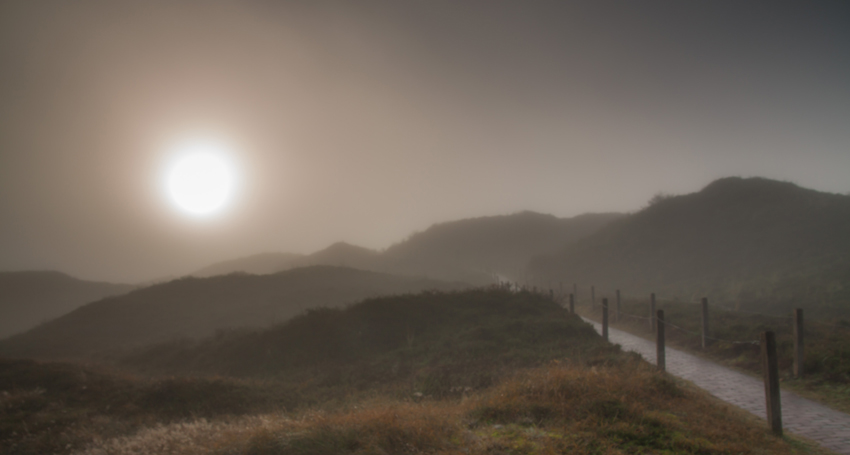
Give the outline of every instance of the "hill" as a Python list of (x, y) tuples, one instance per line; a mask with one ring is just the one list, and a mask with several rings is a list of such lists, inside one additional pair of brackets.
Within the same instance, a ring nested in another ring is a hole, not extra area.
[(622, 214), (587, 214), (571, 218), (561, 218), (527, 211), (510, 215), (475, 218), (437, 224), (380, 252), (340, 242), (320, 251), (304, 256), (281, 253), (263, 254), (221, 263), (199, 270), (194, 276), (208, 276), (239, 271), (251, 273), (267, 273), (308, 265), (337, 265), (382, 272), (462, 281), (481, 285), (493, 283), (496, 274), (510, 277), (515, 280), (521, 279), (521, 271), (532, 257), (553, 252), (594, 232)]
[(432, 226), (423, 232), (414, 234), (404, 241), (388, 248), (381, 256), (384, 269), (402, 273), (421, 274), (444, 279), (451, 277), (474, 283), (491, 283), (495, 274), (505, 275), (519, 281), (521, 271), (531, 258), (558, 250), (591, 234), (623, 215), (617, 214), (587, 214), (571, 218), (563, 218), (528, 211), (510, 215), (483, 217), (443, 223)]
[(535, 259), (528, 267), (537, 280), (557, 278), (608, 289), (621, 288), (629, 294), (655, 292), (686, 298), (708, 296), (740, 304), (784, 308), (799, 304), (814, 305), (826, 311), (846, 311), (850, 306), (850, 217), (850, 197), (805, 189), (791, 183), (758, 178), (725, 178), (713, 182), (697, 193), (661, 198), (639, 212), (621, 219), (554, 255)]
[(217, 330), (246, 326), (261, 327), (285, 320), (309, 308), (339, 306), (358, 301), (371, 296), (415, 292), (425, 289), (459, 289), (466, 285), (419, 278), (403, 277), (338, 267), (315, 266), (268, 275), (235, 274), (208, 278), (186, 278), (138, 290), (125, 295), (106, 299), (84, 306), (62, 317), (0, 342), (0, 355), (16, 357), (77, 357), (141, 346), (181, 337), (197, 338), (211, 335)]
[[(344, 309), (314, 311), (267, 330), (228, 333), (189, 346), (167, 345), (142, 352), (124, 362), (176, 372), (191, 372), (194, 376), (136, 377), (123, 372), (73, 364), (0, 359), (0, 390), (5, 419), (0, 419), (0, 452), (14, 454), (248, 453), (252, 454), (401, 453), (542, 453), (823, 454), (827, 453), (790, 435), (779, 439), (765, 430), (763, 420), (726, 404), (602, 340), (591, 327), (550, 300), (531, 293), (510, 293), (500, 289), (479, 289), (453, 293), (428, 293), (371, 299)], [(205, 377), (195, 373), (230, 371), (251, 378)]]
[(464, 376), (462, 381), (436, 377), (427, 380), (418, 388), (427, 393), (444, 394), (450, 391), (446, 384), (459, 382), (476, 387), (489, 385), (499, 367), (536, 365), (555, 358), (583, 354), (589, 345), (602, 350), (604, 345), (592, 328), (551, 300), (532, 293), (513, 293), (500, 289), (475, 289), (455, 292), (435, 292), (371, 298), (344, 308), (324, 308), (310, 310), (286, 322), (264, 329), (233, 331), (195, 342), (177, 341), (139, 350), (123, 359), (121, 366), (169, 374), (196, 374), (247, 377), (280, 377), (307, 371), (313, 381), (322, 382), (321, 370), (337, 378), (341, 377), (358, 387), (381, 378), (400, 378), (417, 369), (439, 375)]
[(326, 265), (340, 266), (356, 268), (366, 270), (377, 270), (380, 256), (376, 251), (342, 242), (337, 242), (324, 249), (309, 255), (303, 257), (296, 261), (295, 266)]
[(303, 255), (292, 253), (262, 253), (255, 255), (221, 262), (210, 265), (194, 272), (190, 275), (197, 277), (209, 277), (219, 275), (224, 275), (237, 272), (253, 274), (271, 274), (292, 268), (296, 261), (304, 256)]
[(85, 304), (107, 297), (126, 293), (133, 289), (131, 285), (96, 282), (80, 280), (58, 272), (48, 271), (30, 271), (26, 272), (8, 272), (0, 273), (0, 339), (29, 329), (43, 322), (65, 314)]
[(308, 255), (289, 253), (264, 253), (213, 264), (192, 273), (191, 276), (200, 277), (208, 277), (239, 272), (253, 274), (270, 274), (301, 267), (317, 265), (326, 265), (356, 268), (366, 270), (375, 270), (377, 266), (376, 262), (378, 255), (376, 251), (342, 242), (337, 242), (326, 248)]

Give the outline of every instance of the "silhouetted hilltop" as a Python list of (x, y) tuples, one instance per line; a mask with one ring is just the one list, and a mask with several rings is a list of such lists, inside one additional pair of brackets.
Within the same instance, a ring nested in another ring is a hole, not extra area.
[(711, 295), (719, 298), (753, 302), (768, 301), (778, 305), (804, 302), (837, 307), (850, 305), (850, 240), (850, 197), (805, 189), (791, 183), (759, 178), (724, 178), (711, 183), (699, 192), (681, 196), (658, 198), (648, 207), (635, 214), (619, 220), (553, 256), (536, 258), (529, 267), (536, 279), (560, 279), (610, 289), (619, 287), (629, 292), (662, 292), (687, 297)]
[(128, 292), (135, 287), (129, 285), (86, 281), (77, 279), (62, 273), (53, 271), (29, 271), (25, 272), (0, 272), (0, 339), (29, 329), (40, 323), (57, 317), (67, 313), (86, 303), (92, 302), (108, 296), (112, 296)]
[(271, 274), (299, 267), (318, 265), (328, 265), (357, 268), (367, 270), (372, 270), (376, 268), (376, 260), (378, 255), (376, 251), (342, 242), (337, 242), (324, 249), (308, 255), (289, 253), (264, 253), (217, 263), (201, 269), (190, 275), (198, 277), (207, 277), (240, 272), (254, 274)]
[(587, 214), (567, 219), (527, 211), (511, 215), (483, 217), (436, 224), (381, 252), (341, 242), (334, 244), (323, 250), (304, 256), (280, 253), (270, 253), (219, 263), (195, 272), (193, 276), (207, 276), (234, 272), (269, 273), (302, 266), (319, 265), (347, 266), (360, 269), (417, 276), (427, 276), (445, 280), (456, 280), (479, 284), (493, 283), (495, 273), (520, 279), (519, 275), (532, 257), (553, 252), (594, 232), (611, 221), (620, 218), (622, 214)]
[(208, 277), (228, 274), (236, 272), (241, 272), (253, 274), (267, 274), (276, 273), (293, 267), (296, 262), (303, 257), (303, 255), (292, 253), (263, 253), (255, 255), (216, 263), (201, 269), (191, 274), (192, 276), (201, 277)]
[(466, 285), (411, 277), (403, 277), (339, 267), (319, 266), (296, 269), (271, 275), (234, 274), (209, 278), (185, 278), (135, 291), (125, 295), (106, 299), (82, 307), (62, 317), (0, 342), (0, 355), (19, 357), (74, 357), (154, 343), (176, 338), (209, 336), (219, 329), (251, 326), (260, 327), (283, 321), (309, 308), (334, 307), (364, 299), (371, 296), (415, 292), (425, 289), (458, 290)]
[(368, 270), (374, 270), (379, 259), (379, 253), (373, 250), (366, 248), (349, 244), (344, 242), (337, 242), (324, 249), (299, 259), (296, 263), (297, 266), (322, 265), (329, 265), (349, 267)]
[(549, 215), (527, 211), (511, 215), (483, 217), (436, 224), (423, 232), (415, 234), (406, 240), (387, 249), (382, 256), (384, 267), (389, 270), (439, 277), (460, 277), (469, 282), (490, 282), (494, 273), (513, 277), (519, 280), (518, 274), (532, 257), (556, 251), (594, 232), (623, 215), (610, 213), (602, 214), (588, 214), (564, 219)]

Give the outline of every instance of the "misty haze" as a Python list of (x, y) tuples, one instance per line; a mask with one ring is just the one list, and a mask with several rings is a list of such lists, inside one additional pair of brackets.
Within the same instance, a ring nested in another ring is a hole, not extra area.
[(840, 1), (762, 2), (433, 0), (195, 1), (0, 1), (0, 453), (20, 455), (235, 454), (651, 454), (850, 454), (850, 5)]

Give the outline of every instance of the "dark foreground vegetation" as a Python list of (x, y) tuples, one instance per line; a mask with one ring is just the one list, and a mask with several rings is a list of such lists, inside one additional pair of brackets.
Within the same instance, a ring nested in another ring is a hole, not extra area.
[(344, 309), (315, 310), (269, 330), (226, 332), (200, 342), (173, 343), (135, 352), (110, 367), (14, 360), (0, 360), (0, 454), (74, 453), (119, 455), (133, 453), (181, 454), (488, 453), (563, 453), (598, 454), (679, 453), (693, 454), (824, 453), (796, 439), (771, 437), (763, 422), (655, 370), (644, 361), (603, 342), (591, 327), (541, 296), (493, 289), (370, 299)]
[[(792, 371), (794, 351), (792, 313), (778, 311), (774, 308), (754, 305), (746, 306), (765, 313), (709, 305), (709, 334), (712, 338), (708, 347), (703, 349), (701, 343), (701, 307), (697, 302), (659, 301), (656, 308), (665, 310), (665, 319), (668, 323), (666, 338), (671, 345), (753, 374), (761, 375), (760, 347), (757, 343), (763, 331), (772, 331), (776, 333), (778, 363), (783, 385), (811, 398), (843, 411), (850, 412), (850, 320), (835, 317), (828, 319), (815, 307), (805, 314), (804, 338), (805, 342), (805, 374), (803, 379), (795, 378)], [(649, 325), (649, 299), (627, 299), (622, 302), (623, 316), (610, 325), (650, 339), (655, 339)], [(594, 306), (579, 306), (579, 312), (596, 320), (601, 320), (601, 305)], [(614, 320), (612, 303), (610, 319)]]

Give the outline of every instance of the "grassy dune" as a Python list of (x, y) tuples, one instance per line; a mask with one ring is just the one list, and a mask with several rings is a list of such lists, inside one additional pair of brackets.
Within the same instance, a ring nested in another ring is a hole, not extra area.
[[(708, 349), (703, 350), (701, 344), (701, 306), (692, 302), (670, 301), (660, 301), (656, 308), (665, 310), (665, 320), (685, 330), (670, 326), (666, 333), (667, 339), (674, 346), (755, 375), (762, 375), (760, 346), (745, 341), (759, 341), (761, 332), (769, 330), (776, 333), (778, 364), (783, 386), (792, 388), (803, 395), (845, 412), (850, 412), (850, 323), (842, 319), (822, 319), (817, 315), (805, 318), (805, 378), (796, 380), (793, 375), (793, 338), (791, 314), (772, 315), (727, 310), (710, 305), (709, 318), (709, 335), (718, 340), (711, 340)], [(647, 320), (624, 316), (617, 323), (613, 323), (613, 306), (610, 307), (612, 326), (649, 339), (654, 337)], [(627, 299), (622, 302), (622, 312), (646, 317), (649, 313), (649, 303), (642, 299), (635, 300)], [(601, 321), (601, 304), (595, 307), (579, 306), (579, 313)]]
[(354, 453), (391, 453), (554, 454), (558, 453), (599, 454), (675, 453), (684, 454), (762, 454), (819, 453), (801, 442), (773, 437), (754, 419), (740, 411), (723, 405), (701, 392), (680, 384), (648, 367), (645, 363), (632, 359), (614, 366), (595, 368), (555, 365), (527, 371), (493, 388), (466, 400), (420, 404), (400, 403), (378, 403), (359, 409), (327, 414), (309, 414), (260, 429), (231, 441), (211, 453), (291, 454)]
[[(344, 309), (315, 311), (266, 331), (226, 333), (198, 343), (152, 348), (125, 359), (120, 369), (62, 363), (40, 363), (27, 360), (0, 360), (0, 453), (19, 454), (263, 454), (406, 453), (538, 454), (555, 453), (600, 454), (674, 453), (711, 454), (764, 454), (825, 453), (793, 438), (778, 439), (770, 435), (764, 423), (654, 369), (634, 355), (623, 353), (603, 341), (588, 325), (542, 297), (526, 293), (512, 294), (498, 289), (452, 293), (433, 293), (368, 300)], [(266, 355), (272, 343), (282, 350)], [(261, 355), (244, 358), (252, 349)]]

